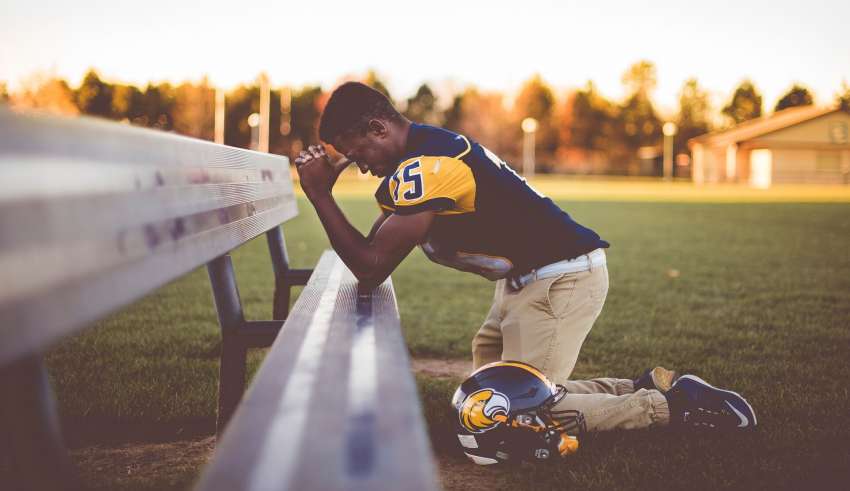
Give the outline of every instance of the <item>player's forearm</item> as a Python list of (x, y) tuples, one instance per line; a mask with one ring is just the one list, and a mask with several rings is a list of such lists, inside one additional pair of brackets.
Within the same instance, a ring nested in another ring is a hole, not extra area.
[(310, 197), (310, 198), (333, 247), (342, 260), (361, 282), (366, 282), (376, 275), (376, 256), (370, 245), (369, 241), (355, 228), (349, 222), (330, 193)]

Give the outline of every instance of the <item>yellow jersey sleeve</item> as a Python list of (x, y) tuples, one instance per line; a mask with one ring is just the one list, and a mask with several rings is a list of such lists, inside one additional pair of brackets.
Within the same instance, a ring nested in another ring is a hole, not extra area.
[(389, 180), (389, 194), (395, 206), (395, 214), (412, 214), (427, 210), (434, 210), (440, 215), (467, 213), (475, 211), (475, 201), (476, 183), (470, 167), (460, 160), (452, 157), (422, 156), (404, 161)]

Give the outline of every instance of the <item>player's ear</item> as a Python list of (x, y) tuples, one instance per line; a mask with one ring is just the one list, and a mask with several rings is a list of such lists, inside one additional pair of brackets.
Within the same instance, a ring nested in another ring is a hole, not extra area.
[(385, 121), (378, 119), (371, 119), (368, 124), (368, 131), (373, 134), (377, 137), (382, 138), (386, 137), (388, 133), (388, 127)]

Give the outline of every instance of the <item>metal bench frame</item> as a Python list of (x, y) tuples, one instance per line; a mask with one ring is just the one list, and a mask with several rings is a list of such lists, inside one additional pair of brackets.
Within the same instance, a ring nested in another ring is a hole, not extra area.
[[(271, 345), (288, 312), (291, 286), (305, 284), (312, 270), (290, 269), (281, 223), (298, 214), (287, 158), (227, 147), (176, 135), (88, 118), (70, 119), (33, 114), (18, 114), (0, 107), (0, 279), (0, 436), (5, 447), (0, 454), (16, 472), (16, 489), (77, 489), (79, 485), (65, 448), (54, 395), (41, 356), (52, 344), (206, 263), (222, 333), (217, 430), (221, 432), (244, 393), (247, 349)], [(245, 321), (229, 251), (264, 233), (267, 239), (275, 280), (273, 321)]]
[[(316, 270), (291, 269), (280, 224), (298, 214), (287, 159), (89, 118), (71, 120), (41, 116), (21, 116), (0, 108), (0, 289), (0, 443), (12, 446), (0, 452), (18, 470), (12, 489), (77, 489), (81, 487), (67, 454), (42, 354), (54, 343), (202, 265), (206, 265), (222, 335), (217, 428), (223, 446), (199, 485), (203, 489), (261, 489), (285, 487), (327, 489), (397, 489), (400, 482), (413, 491), (438, 488), (415, 386), (401, 332), (391, 279), (372, 292), (357, 292), (357, 281), (333, 252), (325, 252)], [(265, 233), (275, 278), (273, 320), (246, 321), (229, 251)], [(279, 401), (306, 379), (317, 381), (322, 365), (349, 371), (344, 414), (335, 413), (337, 401), (322, 385), (318, 395), (293, 407), (280, 407)], [(286, 434), (263, 435), (266, 426), (280, 428), (293, 413), (307, 423), (308, 401), (316, 401), (322, 425), (338, 430), (325, 440), (289, 441)], [(323, 351), (310, 351), (299, 367), (293, 357), (319, 316), (323, 332), (347, 341)], [(272, 346), (243, 405), (239, 403), (245, 393), (248, 348)], [(284, 451), (291, 464), (303, 453), (313, 457), (305, 466), (277, 467), (277, 451)], [(290, 287), (306, 285), (290, 316)], [(326, 472), (325, 461), (335, 463), (334, 472)], [(332, 282), (323, 271), (335, 270)], [(257, 460), (245, 463), (248, 452)]]
[(244, 316), (231, 257), (227, 254), (219, 257), (206, 264), (222, 334), (222, 347), (219, 384), (219, 399), (217, 415), (217, 434), (221, 434), (239, 403), (245, 390), (246, 381), (247, 351), (251, 348), (263, 348), (271, 346), (288, 314), (292, 286), (306, 285), (313, 269), (290, 269), (283, 233), (278, 226), (266, 233), (274, 271), (275, 283), (273, 315), (274, 320), (266, 321), (247, 321)]

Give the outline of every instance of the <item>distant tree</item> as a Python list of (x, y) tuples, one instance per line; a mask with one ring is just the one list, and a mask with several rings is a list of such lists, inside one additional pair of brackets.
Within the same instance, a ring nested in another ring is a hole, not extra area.
[(558, 145), (558, 131), (554, 119), (556, 99), (552, 90), (538, 73), (523, 84), (514, 102), (513, 117), (513, 137), (515, 142), (520, 142), (522, 132), (520, 126), (523, 119), (530, 117), (538, 120), (538, 129), (536, 133), (537, 160), (541, 161), (552, 160)]
[(798, 84), (794, 84), (788, 92), (780, 98), (773, 111), (780, 111), (784, 109), (792, 107), (812, 105), (813, 103), (813, 97), (807, 88)]
[(141, 116), (134, 121), (135, 123), (150, 127), (169, 131), (173, 129), (173, 115), (175, 104), (175, 99), (174, 88), (167, 82), (156, 85), (149, 84), (143, 93), (141, 101), (142, 103)]
[(532, 117), (540, 121), (548, 120), (553, 114), (555, 103), (555, 98), (551, 89), (545, 82), (539, 74), (537, 74), (523, 84), (515, 100), (514, 107), (516, 115), (521, 119), (527, 117)]
[(560, 142), (557, 154), (558, 166), (573, 172), (587, 173), (592, 172), (606, 172), (612, 170), (611, 162), (624, 162), (630, 157), (621, 141), (621, 133), (618, 128), (619, 107), (604, 97), (597, 89), (592, 81), (588, 81), (585, 87), (576, 90), (566, 96), (558, 115), (557, 123), (560, 130)]
[(112, 110), (112, 86), (102, 81), (97, 73), (94, 69), (90, 69), (86, 74), (80, 86), (76, 91), (76, 102), (80, 111), (85, 114), (110, 118), (113, 117)]
[(226, 94), (225, 123), (225, 144), (243, 148), (249, 148), (251, 144), (251, 129), (248, 123), (248, 119), (251, 114), (259, 111), (259, 96), (260, 90), (257, 84), (253, 83), (249, 85), (239, 85)]
[(843, 81), (841, 90), (836, 94), (836, 103), (840, 109), (850, 114), (850, 85), (845, 81)]
[(481, 92), (473, 87), (469, 87), (455, 98), (452, 106), (446, 113), (446, 122), (450, 124), (450, 128), (479, 141), (504, 158), (509, 160), (515, 157), (516, 143), (510, 138), (506, 138), (505, 135), (511, 134), (509, 129), (510, 119), (505, 108), (502, 95), (494, 92), (489, 93)]
[(436, 98), (433, 92), (427, 84), (422, 84), (413, 97), (407, 99), (407, 106), (404, 114), (408, 119), (433, 125), (439, 123), (439, 115), (436, 109)]
[(620, 108), (618, 117), (619, 125), (623, 135), (623, 140), (629, 149), (636, 150), (643, 146), (651, 146), (659, 144), (661, 139), (661, 129), (662, 123), (656, 112), (650, 99), (638, 93), (628, 98)]
[(460, 127), (462, 116), (462, 111), (464, 92), (454, 95), (452, 103), (442, 114), (443, 124), (444, 127), (452, 131), (460, 132)]
[(293, 92), (292, 97), (292, 139), (304, 146), (318, 142), (318, 127), (324, 96), (322, 89), (318, 86), (307, 86)]
[(657, 71), (655, 65), (650, 61), (646, 60), (642, 60), (632, 65), (631, 65), (623, 75), (621, 79), (626, 88), (627, 92), (632, 95), (640, 94), (644, 97), (648, 97), (655, 88), (657, 84)]
[(710, 107), (708, 93), (700, 87), (696, 78), (690, 78), (683, 85), (679, 95), (679, 113), (676, 121), (678, 128), (674, 144), (674, 152), (688, 152), (687, 141), (690, 139), (710, 131)]
[(722, 109), (722, 113), (728, 117), (735, 124), (739, 124), (745, 121), (762, 116), (762, 97), (751, 81), (745, 79), (736, 89), (729, 103)]
[(185, 82), (175, 88), (175, 103), (173, 112), (174, 124), (174, 130), (185, 135), (208, 140), (213, 140), (214, 134), (215, 90), (209, 83), (208, 78), (203, 78), (197, 85), (189, 82)]
[(373, 70), (369, 70), (366, 75), (362, 82), (367, 85), (380, 92), (392, 101), (392, 98), (390, 94), (388, 89), (385, 84), (380, 78), (378, 74)]
[(136, 86), (119, 84), (113, 86), (112, 94), (111, 109), (112, 116), (117, 119), (129, 121), (135, 124), (147, 125), (147, 120), (144, 116), (144, 98), (142, 93)]
[(660, 142), (662, 123), (656, 112), (651, 99), (651, 94), (655, 87), (657, 78), (655, 65), (648, 61), (644, 60), (632, 65), (621, 77), (629, 95), (621, 106), (618, 116), (619, 127), (622, 132), (622, 140), (628, 148), (634, 151), (643, 146), (656, 145)]
[(610, 147), (614, 136), (614, 128), (617, 112), (616, 106), (599, 93), (592, 81), (588, 81), (585, 87), (576, 91), (571, 100), (571, 115), (563, 120), (569, 121), (562, 133), (568, 145), (588, 150), (605, 150)]
[(74, 101), (74, 93), (65, 81), (50, 75), (35, 74), (24, 81), (20, 89), (15, 93), (7, 96), (12, 107), (24, 109), (36, 109), (60, 115), (77, 115), (79, 111)]
[(6, 82), (0, 82), (0, 103), (4, 103), (8, 101), (9, 100), (9, 96), (7, 84)]

